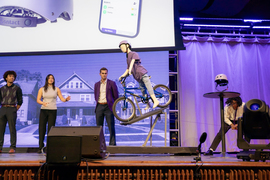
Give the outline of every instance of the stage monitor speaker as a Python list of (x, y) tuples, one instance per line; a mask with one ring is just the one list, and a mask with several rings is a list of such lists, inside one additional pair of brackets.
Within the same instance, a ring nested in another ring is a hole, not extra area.
[(71, 127), (59, 126), (53, 126), (50, 130), (48, 137), (49, 136), (82, 136), (82, 143), (81, 154), (83, 158), (104, 158), (106, 155), (106, 145), (102, 126), (75, 126)]
[(49, 136), (47, 142), (47, 150), (46, 163), (49, 164), (77, 164), (81, 162), (81, 152), (82, 136)]

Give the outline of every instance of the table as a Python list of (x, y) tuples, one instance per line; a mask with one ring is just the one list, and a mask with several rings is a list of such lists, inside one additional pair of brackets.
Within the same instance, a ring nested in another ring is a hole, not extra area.
[(224, 156), (226, 152), (225, 137), (225, 130), (224, 113), (224, 98), (228, 98), (239, 97), (240, 95), (241, 94), (237, 92), (225, 91), (223, 92), (214, 92), (206, 93), (202, 96), (208, 98), (219, 98), (220, 100), (220, 112), (221, 120), (222, 136), (222, 153)]

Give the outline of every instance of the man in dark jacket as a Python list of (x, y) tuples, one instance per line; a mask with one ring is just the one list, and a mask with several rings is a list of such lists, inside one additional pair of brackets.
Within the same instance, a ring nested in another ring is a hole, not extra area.
[(101, 80), (96, 83), (95, 84), (94, 88), (94, 92), (96, 103), (95, 114), (96, 112), (96, 122), (97, 126), (103, 126), (104, 122), (104, 115), (106, 118), (107, 123), (110, 133), (110, 140), (109, 145), (116, 145), (115, 130), (115, 123), (114, 116), (112, 111), (112, 107), (115, 100), (119, 97), (118, 94), (118, 90), (115, 82), (111, 80), (107, 79), (108, 71), (108, 69), (104, 67), (100, 69), (100, 72)]

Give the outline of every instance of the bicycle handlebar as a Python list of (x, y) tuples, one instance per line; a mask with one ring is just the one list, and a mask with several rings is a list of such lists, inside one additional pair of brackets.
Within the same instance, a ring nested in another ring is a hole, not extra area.
[(121, 84), (125, 83), (125, 81), (128, 76), (123, 77), (121, 80), (119, 80)]

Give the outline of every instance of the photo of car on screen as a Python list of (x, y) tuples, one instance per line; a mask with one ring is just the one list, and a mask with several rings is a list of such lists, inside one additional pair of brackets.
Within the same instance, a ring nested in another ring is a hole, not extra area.
[(140, 18), (141, 6), (141, 0), (116, 0), (118, 1), (112, 0), (102, 0), (101, 2), (100, 13), (99, 26), (99, 30), (103, 33), (128, 37), (135, 37), (138, 35), (139, 31)]
[(40, 1), (32, 0), (0, 0), (0, 25), (14, 27), (12, 28), (19, 27), (35, 27), (39, 24), (44, 23), (47, 21), (53, 22), (57, 22), (57, 18), (62, 18), (68, 21), (73, 18), (73, 0), (38, 0)]

